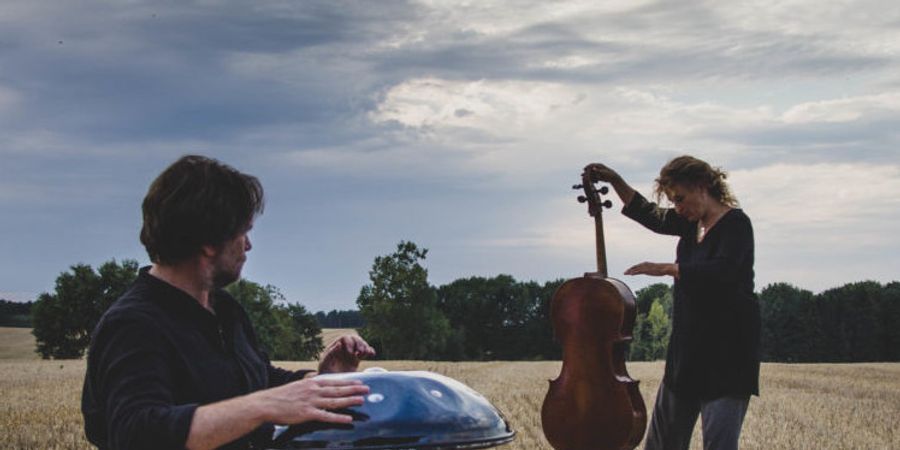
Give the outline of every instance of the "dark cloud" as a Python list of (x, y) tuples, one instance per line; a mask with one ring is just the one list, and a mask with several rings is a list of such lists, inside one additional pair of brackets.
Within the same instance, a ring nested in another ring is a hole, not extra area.
[[(339, 48), (363, 47), (389, 33), (391, 10), (402, 16), (403, 8), (394, 8), (395, 3), (380, 3), (378, 7), (353, 6), (342, 2), (318, 2), (288, 3), (279, 7), (234, 2), (203, 7), (193, 4), (172, 3), (155, 6), (61, 10), (0, 32), (5, 67), (0, 83), (27, 98), (12, 123), (15, 127), (52, 129), (59, 133), (90, 134), (98, 140), (161, 139), (229, 139), (249, 128), (288, 123), (326, 123), (347, 113), (349, 93), (356, 92), (354, 74), (335, 72), (332, 65), (319, 65), (313, 53), (306, 62), (304, 51), (327, 53), (333, 48), (335, 58), (352, 57), (352, 53)], [(236, 73), (228, 64), (240, 55), (261, 55), (298, 60), (293, 65), (307, 70), (296, 70), (288, 83)], [(63, 45), (46, 46), (46, 42), (64, 41)], [(29, 29), (51, 27), (42, 34)], [(68, 13), (69, 21), (59, 18)]]

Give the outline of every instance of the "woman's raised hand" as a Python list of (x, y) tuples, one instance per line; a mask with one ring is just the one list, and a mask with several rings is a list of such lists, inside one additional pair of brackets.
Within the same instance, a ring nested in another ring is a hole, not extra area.
[(616, 171), (601, 163), (591, 163), (584, 167), (583, 172), (589, 174), (592, 181), (613, 183), (621, 180), (621, 176)]

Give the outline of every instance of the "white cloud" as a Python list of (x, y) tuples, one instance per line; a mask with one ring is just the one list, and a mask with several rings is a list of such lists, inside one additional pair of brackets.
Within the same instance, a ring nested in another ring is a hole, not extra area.
[(900, 246), (900, 236), (893, 232), (900, 221), (900, 196), (895, 195), (900, 189), (900, 161), (894, 165), (879, 165), (857, 163), (779, 164), (753, 169), (735, 170), (731, 172), (731, 180), (745, 208), (750, 210), (756, 225), (773, 245), (812, 246), (826, 245), (833, 250), (846, 250), (860, 247), (877, 248), (883, 246)]
[(886, 92), (881, 94), (837, 99), (832, 99), (799, 104), (786, 111), (782, 116), (783, 121), (788, 124), (818, 122), (834, 123), (855, 121), (866, 116), (879, 117), (885, 114), (892, 114), (897, 115), (900, 111), (900, 92)]
[(871, 279), (887, 281), (896, 279), (896, 255), (900, 250), (900, 237), (896, 232), (900, 217), (900, 198), (895, 193), (900, 191), (900, 164), (878, 165), (863, 163), (820, 163), (816, 164), (778, 164), (766, 167), (732, 171), (732, 184), (743, 206), (753, 220), (756, 236), (758, 281), (762, 284), (779, 281), (787, 281), (807, 289), (820, 290), (838, 286), (846, 282)]
[(574, 88), (555, 83), (516, 81), (456, 81), (433, 78), (410, 79), (389, 89), (375, 111), (370, 114), (370, 118), (377, 123), (394, 121), (405, 126), (420, 128), (461, 127), (478, 128), (500, 135), (517, 133), (547, 122), (556, 111), (574, 106), (584, 97)]
[(433, 30), (451, 30), (455, 28), (484, 35), (507, 35), (533, 26), (556, 21), (570, 21), (586, 14), (596, 15), (621, 13), (653, 2), (649, 0), (609, 2), (598, 2), (587, 0), (581, 0), (561, 2), (546, 2), (540, 1), (520, 2), (513, 7), (508, 1), (500, 0), (478, 1), (432, 0), (421, 0), (417, 2), (428, 9), (433, 20), (425, 23)]
[(731, 3), (713, 2), (717, 14), (724, 22), (749, 31), (761, 31), (779, 33), (798, 39), (811, 36), (826, 39), (834, 48), (849, 52), (896, 56), (900, 48), (900, 30), (896, 25), (900, 19), (900, 10), (888, 2), (877, 0), (849, 0), (825, 2), (758, 0), (749, 2)]

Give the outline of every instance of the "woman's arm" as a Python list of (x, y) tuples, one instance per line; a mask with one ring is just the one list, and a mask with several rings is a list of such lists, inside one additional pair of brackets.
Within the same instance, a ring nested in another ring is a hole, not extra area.
[(647, 201), (641, 194), (636, 191), (614, 170), (600, 163), (592, 163), (585, 167), (584, 171), (590, 173), (592, 180), (610, 183), (624, 204), (622, 213), (655, 233), (680, 236), (692, 231), (693, 225), (673, 210), (668, 208), (660, 208), (657, 204)]

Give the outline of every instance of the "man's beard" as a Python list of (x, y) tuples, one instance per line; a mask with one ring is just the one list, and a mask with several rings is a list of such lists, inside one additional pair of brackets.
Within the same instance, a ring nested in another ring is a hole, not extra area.
[(238, 280), (240, 277), (241, 266), (240, 265), (234, 270), (225, 270), (221, 268), (217, 268), (217, 269), (213, 276), (213, 285), (216, 289), (224, 287)]

